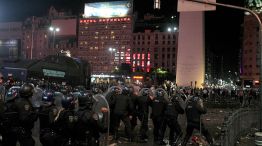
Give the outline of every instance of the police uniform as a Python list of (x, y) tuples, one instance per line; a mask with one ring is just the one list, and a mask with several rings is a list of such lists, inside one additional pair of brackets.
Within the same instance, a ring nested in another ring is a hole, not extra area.
[(169, 128), (170, 129), (169, 134), (169, 142), (171, 146), (176, 146), (178, 139), (182, 136), (182, 132), (181, 127), (178, 122), (177, 119), (179, 114), (183, 114), (184, 112), (184, 110), (180, 104), (180, 101), (182, 101), (182, 99), (178, 97), (174, 96), (172, 96), (169, 103), (167, 105), (165, 112), (165, 118), (167, 125)]
[(58, 136), (54, 126), (54, 120), (58, 113), (59, 109), (54, 105), (49, 105), (51, 106), (41, 106), (39, 114), (40, 126), (40, 142), (41, 142), (43, 146), (56, 146), (60, 144), (60, 141), (59, 136)]
[(154, 137), (154, 141), (160, 144), (163, 143), (164, 145), (163, 141), (164, 135), (163, 131), (165, 131), (166, 124), (164, 120), (164, 113), (167, 103), (164, 98), (159, 98), (157, 97), (150, 101), (150, 105), (152, 109), (151, 118), (153, 122), (154, 128), (153, 133)]
[(37, 119), (37, 114), (34, 110), (32, 106), (32, 104), (29, 100), (29, 99), (24, 98), (20, 98), (15, 101), (15, 112), (19, 113), (18, 114), (19, 120), (19, 127), (17, 131), (18, 138), (20, 145), (21, 146), (34, 146), (35, 142), (33, 138), (32, 137), (32, 133), (31, 131), (34, 126), (34, 123)]
[(186, 134), (182, 144), (182, 146), (186, 146), (187, 142), (191, 136), (194, 129), (200, 130), (201, 127), (201, 134), (203, 134), (206, 138), (209, 144), (211, 145), (213, 144), (213, 140), (210, 134), (201, 121), (201, 116), (202, 114), (206, 114), (207, 111), (203, 104), (203, 100), (195, 95), (188, 100), (186, 104), (186, 107), (185, 112), (186, 110), (187, 123)]

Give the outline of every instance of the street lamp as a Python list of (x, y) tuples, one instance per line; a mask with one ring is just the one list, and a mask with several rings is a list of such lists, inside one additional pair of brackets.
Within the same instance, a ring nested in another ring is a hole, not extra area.
[(108, 50), (110, 51), (110, 64), (112, 64), (112, 53), (116, 51), (116, 49), (115, 48), (111, 48), (111, 46)]
[(177, 31), (177, 27), (168, 27), (167, 30), (169, 32), (176, 32)]
[(52, 27), (49, 27), (50, 32), (54, 33), (53, 34), (53, 41), (52, 48), (54, 49), (55, 44), (55, 40), (56, 32), (59, 32), (60, 30), (60, 28), (59, 27), (55, 27), (51, 26)]

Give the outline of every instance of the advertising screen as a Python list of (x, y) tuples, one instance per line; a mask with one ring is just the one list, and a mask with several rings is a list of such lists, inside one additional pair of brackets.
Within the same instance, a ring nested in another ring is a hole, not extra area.
[(119, 17), (124, 17), (132, 14), (132, 1), (113, 1), (111, 2), (105, 2), (87, 3), (85, 5), (84, 13), (83, 17), (85, 18), (96, 17), (102, 18)]
[(19, 58), (20, 54), (20, 41), (18, 40), (0, 40), (0, 58), (9, 59), (15, 59)]

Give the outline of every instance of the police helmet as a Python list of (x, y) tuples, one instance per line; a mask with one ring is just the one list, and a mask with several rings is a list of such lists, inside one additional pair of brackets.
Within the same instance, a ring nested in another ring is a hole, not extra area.
[(165, 95), (164, 91), (162, 90), (157, 90), (156, 93), (156, 97), (164, 97)]
[(92, 89), (92, 93), (95, 94), (99, 94), (100, 93), (100, 89), (96, 87), (93, 87)]
[(91, 107), (92, 106), (94, 102), (93, 95), (91, 92), (81, 92), (79, 96), (78, 95), (79, 106), (86, 106)]
[(121, 88), (116, 86), (117, 87), (112, 88), (112, 92), (117, 93), (115, 94), (120, 94), (121, 92)]
[(68, 95), (66, 95), (62, 97), (62, 102), (61, 100), (62, 104), (62, 107), (66, 109), (70, 109), (71, 110), (75, 108), (75, 106), (77, 99), (76, 97), (70, 94)]
[(19, 93), (20, 86), (14, 86), (10, 88), (7, 92), (5, 97), (5, 101), (9, 101), (17, 98)]
[(144, 96), (148, 96), (149, 94), (149, 89), (146, 89), (142, 91), (141, 95)]
[(130, 92), (128, 87), (123, 87), (122, 90), (122, 94), (124, 95), (128, 95)]
[(42, 101), (48, 103), (53, 103), (55, 99), (54, 98), (54, 92), (51, 90), (45, 90), (42, 97)]
[(34, 85), (31, 83), (26, 83), (22, 85), (19, 90), (19, 94), (21, 98), (28, 98), (32, 97), (32, 96), (34, 92)]

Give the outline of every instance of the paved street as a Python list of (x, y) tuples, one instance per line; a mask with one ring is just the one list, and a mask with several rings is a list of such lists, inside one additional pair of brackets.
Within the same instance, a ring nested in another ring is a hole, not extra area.
[[(212, 136), (216, 139), (218, 139), (218, 138), (220, 131), (219, 129), (221, 124), (223, 123), (224, 117), (226, 115), (231, 111), (233, 110), (229, 109), (208, 109), (208, 113), (207, 114), (203, 116), (204, 122), (206, 126), (209, 130)], [(147, 143), (137, 143), (135, 142), (129, 143), (124, 140), (123, 139), (117, 142), (111, 141), (110, 140), (110, 144), (120, 146), (150, 146), (154, 145), (153, 140), (152, 129), (153, 131), (153, 126), (150, 119), (149, 128), (149, 142)], [(185, 115), (179, 117), (179, 123), (181, 124), (183, 131), (185, 131), (185, 119)], [(168, 138), (168, 132), (166, 132), (166, 138)], [(138, 129), (139, 127), (135, 128)], [(183, 132), (184, 133), (185, 135), (185, 132)]]

